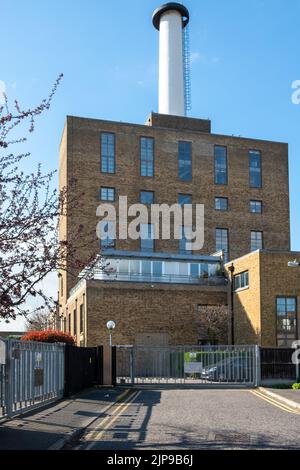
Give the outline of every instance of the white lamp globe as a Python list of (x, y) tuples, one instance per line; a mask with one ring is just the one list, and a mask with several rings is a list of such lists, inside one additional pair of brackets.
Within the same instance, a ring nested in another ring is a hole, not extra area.
[(106, 325), (108, 330), (112, 330), (114, 329), (116, 325), (114, 321), (110, 320), (112, 321), (108, 321)]

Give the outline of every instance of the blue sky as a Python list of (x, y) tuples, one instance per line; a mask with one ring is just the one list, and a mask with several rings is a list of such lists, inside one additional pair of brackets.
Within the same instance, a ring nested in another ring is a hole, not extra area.
[[(100, 0), (15, 0), (1, 4), (1, 37), (5, 38), (1, 52), (0, 81), (4, 82), (8, 96), (13, 99), (17, 97), (24, 107), (38, 103), (45, 95), (60, 72), (64, 72), (64, 79), (58, 91), (51, 109), (39, 122), (26, 148), (32, 152), (29, 169), (41, 161), (45, 170), (57, 168), (59, 142), (66, 114), (133, 122), (143, 123), (151, 110), (157, 111), (158, 35), (151, 22), (152, 11), (161, 3), (157, 0), (115, 0), (111, 2)], [(192, 62), (192, 110), (189, 116), (211, 118), (213, 132), (289, 142), (290, 148), (290, 178), (292, 249), (300, 250), (300, 224), (299, 220), (300, 202), (298, 195), (300, 168), (300, 107), (291, 102), (292, 82), (300, 79), (299, 28), (300, 0), (185, 0), (191, 15), (190, 29)]]

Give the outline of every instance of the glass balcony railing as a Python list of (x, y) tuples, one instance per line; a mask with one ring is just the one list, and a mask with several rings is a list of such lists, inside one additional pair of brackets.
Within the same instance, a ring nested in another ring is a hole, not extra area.
[[(170, 257), (166, 259), (162, 259), (160, 255), (153, 254), (152, 256), (143, 257), (142, 255), (129, 257), (106, 257), (104, 264), (93, 269), (92, 276), (89, 273), (89, 279), (100, 280), (109, 282), (118, 281), (133, 282), (183, 284), (214, 285), (225, 285), (225, 278), (222, 272), (221, 263), (219, 257), (189, 257), (189, 259), (180, 259)], [(79, 276), (84, 278), (86, 274), (84, 270)]]

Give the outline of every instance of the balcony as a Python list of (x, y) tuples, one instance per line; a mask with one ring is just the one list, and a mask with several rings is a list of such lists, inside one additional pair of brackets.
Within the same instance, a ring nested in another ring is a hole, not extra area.
[(221, 258), (218, 256), (201, 256), (163, 253), (149, 253), (108, 250), (105, 253), (105, 258), (90, 272), (83, 270), (78, 277), (85, 279), (87, 275), (89, 279), (111, 282), (153, 283), (176, 284), (190, 284), (208, 286), (221, 286), (226, 284), (226, 280), (223, 273)]

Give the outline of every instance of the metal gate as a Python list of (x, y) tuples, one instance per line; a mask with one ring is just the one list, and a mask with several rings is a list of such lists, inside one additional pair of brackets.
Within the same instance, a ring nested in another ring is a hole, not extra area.
[(37, 407), (57, 399), (63, 397), (64, 387), (64, 345), (25, 341), (13, 340), (11, 339), (5, 340), (0, 339), (0, 418), (13, 416)]
[(260, 359), (258, 346), (174, 346), (157, 347), (133, 346), (121, 346), (116, 346), (116, 375), (118, 384), (180, 384), (210, 386), (228, 385), (249, 386), (255, 386), (259, 384)]

